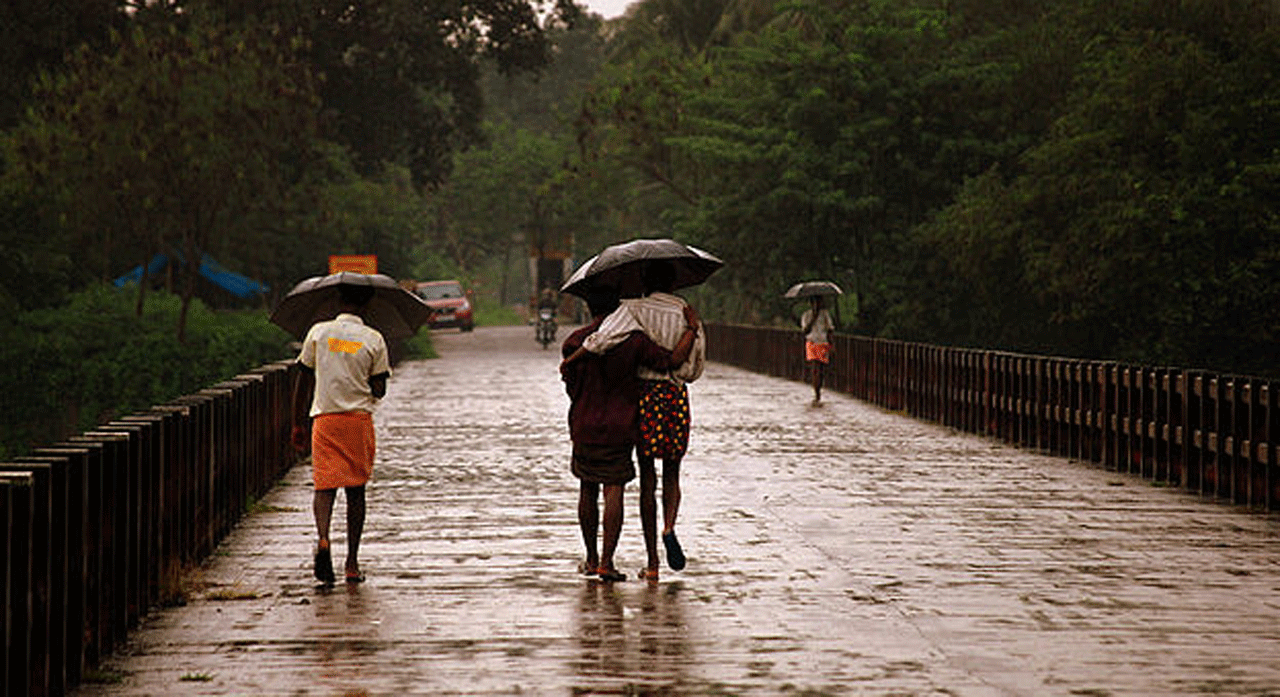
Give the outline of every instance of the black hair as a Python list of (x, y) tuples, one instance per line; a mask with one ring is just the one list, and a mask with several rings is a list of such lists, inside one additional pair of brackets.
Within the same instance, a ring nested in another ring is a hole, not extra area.
[(355, 285), (343, 283), (338, 285), (338, 290), (340, 299), (343, 304), (359, 307), (365, 306), (372, 298), (374, 294), (374, 287), (365, 285)]
[(605, 316), (613, 312), (619, 305), (619, 297), (617, 292), (612, 290), (593, 290), (587, 294), (586, 302), (589, 310), (593, 317)]
[(674, 265), (670, 261), (664, 260), (654, 260), (648, 262), (643, 269), (642, 278), (646, 292), (671, 292), (674, 288), (676, 274)]

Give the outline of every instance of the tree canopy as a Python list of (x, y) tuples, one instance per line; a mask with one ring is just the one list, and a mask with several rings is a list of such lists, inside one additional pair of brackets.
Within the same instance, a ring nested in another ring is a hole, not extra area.
[[(786, 324), (796, 309), (780, 296), (794, 281), (826, 277), (848, 289), (839, 306), (848, 331), (909, 340), (1279, 375), (1280, 235), (1275, 205), (1280, 181), (1280, 10), (1271, 0), (754, 0), (640, 0), (621, 18), (605, 22), (564, 0), (297, 2), (282, 0), (154, 0), (121, 7), (112, 0), (57, 2), (61, 16), (22, 2), (0, 11), (22, 23), (0, 60), (22, 78), (5, 89), (0, 231), (0, 305), (21, 308), (48, 302), (28, 286), (70, 287), (85, 277), (105, 278), (139, 262), (143, 250), (191, 243), (227, 257), (279, 289), (320, 271), (328, 253), (375, 253), (396, 273), (445, 268), (483, 280), (506, 301), (519, 296), (510, 282), (527, 252), (553, 244), (582, 260), (605, 244), (640, 236), (670, 235), (706, 247), (729, 262), (710, 284), (692, 291), (708, 319)], [(84, 47), (63, 58), (61, 41)]]
[(576, 128), (591, 162), (609, 161), (634, 173), (636, 186), (667, 191), (653, 225), (719, 253), (730, 263), (698, 297), (731, 320), (786, 322), (791, 310), (779, 297), (790, 281), (821, 277), (853, 290), (842, 301), (845, 318), (858, 333), (951, 344), (1277, 374), (1277, 218), (1274, 207), (1280, 151), (1276, 82), (1279, 9), (1253, 0), (1130, 1), (1126, 2), (873, 0), (781, 3), (768, 14), (749, 3), (720, 3), (716, 32), (699, 44), (706, 16), (678, 29), (654, 22), (679, 19), (658, 0), (645, 0), (627, 18), (649, 17), (650, 29), (619, 32), (628, 42), (588, 95)]

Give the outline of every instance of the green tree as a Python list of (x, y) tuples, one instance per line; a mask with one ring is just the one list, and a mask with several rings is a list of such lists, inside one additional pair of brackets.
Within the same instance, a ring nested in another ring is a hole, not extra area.
[[(104, 280), (131, 263), (144, 263), (156, 251), (179, 252), (187, 261), (182, 290), (184, 309), (194, 295), (197, 263), (203, 253), (228, 238), (238, 250), (261, 244), (258, 223), (278, 212), (276, 207), (310, 163), (316, 129), (316, 103), (310, 72), (264, 36), (198, 25), (189, 30), (137, 28), (116, 38), (111, 52), (103, 55), (84, 48), (69, 59), (66, 72), (42, 79), (30, 116), (5, 139), (8, 185), (23, 198), (48, 202), (56, 219), (68, 229), (77, 267)], [(186, 311), (178, 316), (178, 338), (185, 336)], [(147, 283), (141, 283), (138, 308)]]
[(6, 76), (0, 82), (0, 130), (15, 126), (31, 98), (31, 90), (41, 71), (53, 71), (59, 68), (66, 53), (85, 44), (100, 48), (106, 47), (110, 30), (122, 30), (127, 22), (122, 0), (11, 0), (0, 5), (0, 75)]
[(306, 59), (314, 71), (325, 78), (319, 88), (327, 117), (323, 125), (325, 137), (348, 147), (361, 174), (377, 174), (386, 163), (408, 167), (417, 186), (437, 185), (445, 179), (454, 152), (481, 141), (482, 97), (479, 86), (481, 62), (492, 61), (503, 74), (543, 68), (549, 60), (549, 42), (538, 12), (550, 9), (549, 22), (572, 23), (580, 11), (570, 0), (452, 0), (422, 3), (401, 0), (357, 3), (341, 0), (298, 3), (291, 0), (199, 0), (181, 5), (183, 12), (211, 11), (236, 25), (252, 24), (272, 28), (279, 36), (305, 39)]
[(968, 186), (954, 205), (927, 227), (923, 247), (936, 250), (937, 276), (971, 283), (975, 291), (938, 298), (922, 323), (966, 342), (986, 339), (1001, 346), (1092, 357), (1274, 374), (1280, 318), (1276, 311), (1277, 222), (1267, 202), (1274, 200), (1280, 171), (1275, 79), (1278, 45), (1273, 22), (1261, 7), (1208, 1), (1187, 4), (1175, 12), (1163, 4), (1139, 2), (1091, 7), (1074, 17), (1075, 32), (1091, 39), (1076, 72), (1075, 87), (1059, 105), (1060, 115), (1040, 140), (1004, 172), (992, 172)]

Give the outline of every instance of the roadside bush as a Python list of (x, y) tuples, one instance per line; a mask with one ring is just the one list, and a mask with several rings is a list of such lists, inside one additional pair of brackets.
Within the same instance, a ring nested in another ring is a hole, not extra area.
[(179, 343), (175, 337), (181, 299), (161, 291), (148, 294), (142, 316), (135, 315), (136, 289), (125, 291), (102, 285), (72, 295), (67, 305), (17, 314), (11, 325), (10, 341), (0, 342), (0, 359), (7, 368), (0, 376), (0, 459), (22, 454), (29, 449), (195, 391), (271, 361), (290, 358), (289, 334), (269, 323), (265, 311), (213, 311), (196, 300), (190, 305), (186, 343)]

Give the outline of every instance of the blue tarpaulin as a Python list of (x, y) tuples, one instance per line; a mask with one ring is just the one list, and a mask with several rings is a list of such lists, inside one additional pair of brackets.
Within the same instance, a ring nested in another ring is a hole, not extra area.
[[(267, 285), (224, 268), (215, 260), (206, 254), (202, 254), (199, 272), (202, 277), (240, 298), (249, 298), (266, 293), (269, 289)], [(158, 276), (170, 262), (171, 257), (164, 253), (157, 253), (147, 265), (146, 276)], [(143, 268), (140, 264), (127, 273), (115, 279), (114, 285), (118, 287), (140, 282), (143, 276)], [(174, 254), (179, 263), (184, 263), (181, 255)]]

